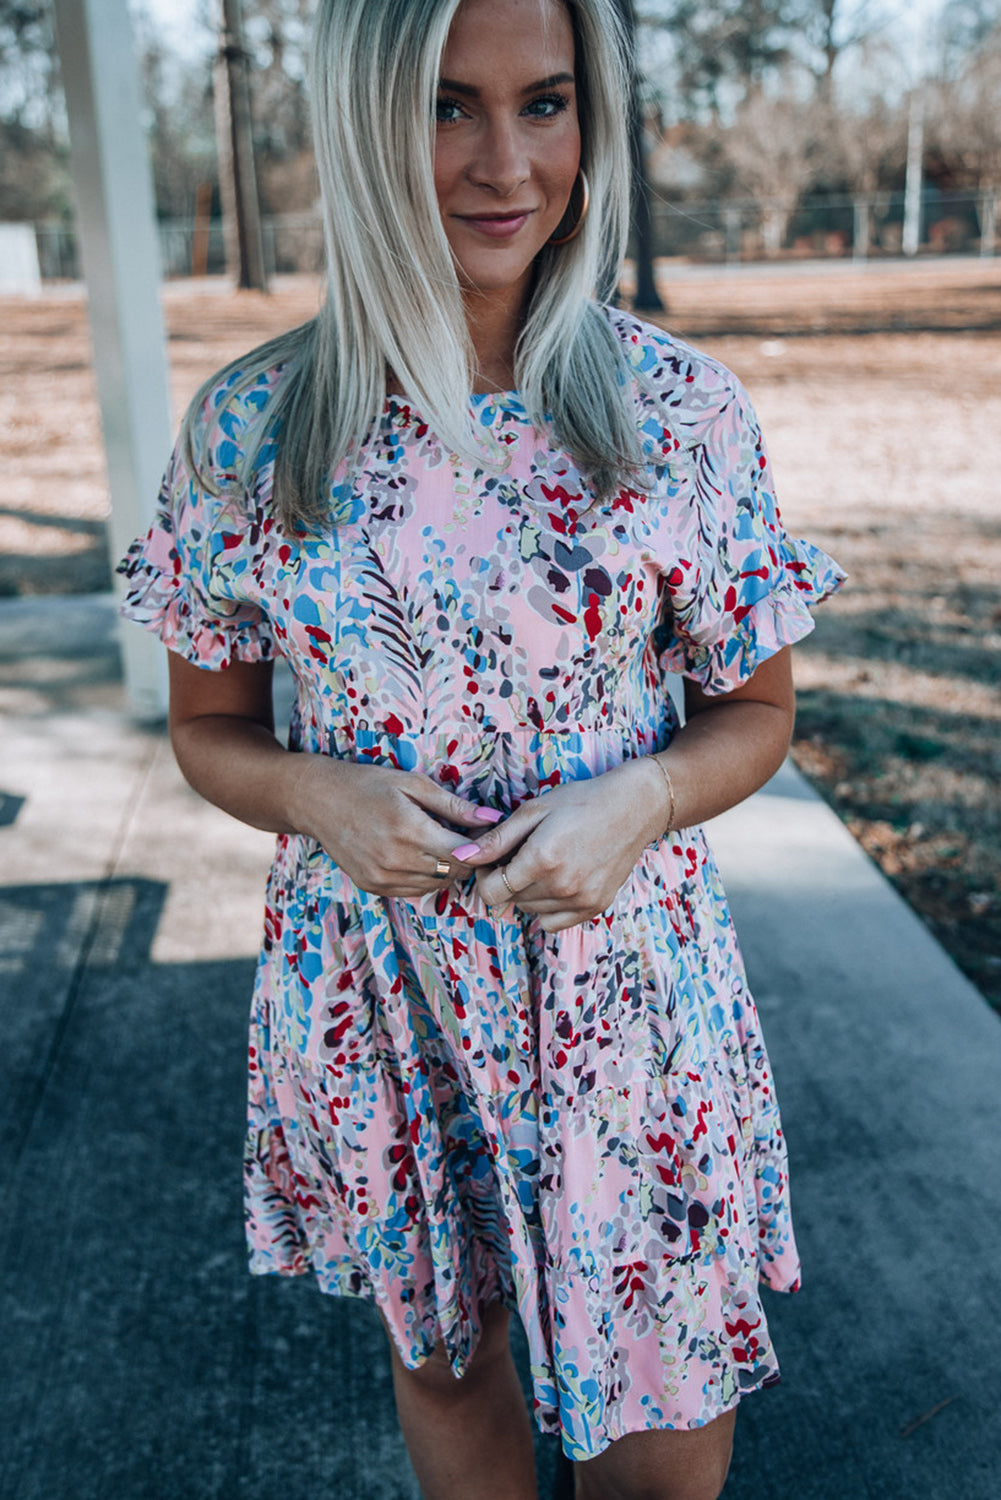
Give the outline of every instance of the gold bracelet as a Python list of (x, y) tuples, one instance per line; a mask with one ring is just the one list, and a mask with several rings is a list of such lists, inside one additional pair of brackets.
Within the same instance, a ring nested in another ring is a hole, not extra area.
[(667, 788), (669, 799), (669, 806), (667, 823), (664, 833), (672, 832), (676, 808), (675, 793), (671, 777), (667, 769), (654, 753), (649, 757), (663, 776)]

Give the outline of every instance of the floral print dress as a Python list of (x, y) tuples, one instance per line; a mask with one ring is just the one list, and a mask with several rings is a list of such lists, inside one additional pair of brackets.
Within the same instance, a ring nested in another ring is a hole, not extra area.
[[(800, 1272), (790, 1222), (785, 1150), (769, 1067), (719, 876), (700, 828), (676, 830), (650, 845), (606, 913), (554, 935), (515, 909), (500, 917), (468, 882), (410, 902), (363, 893), (310, 838), (281, 835), (270, 876), (251, 1024), (246, 1200), (252, 1271), (314, 1275), (322, 1291), (374, 1298), (407, 1365), (418, 1366), (441, 1340), (458, 1376), (476, 1348), (484, 1306), (498, 1300), (520, 1313), (529, 1342), (537, 1421), (582, 1460), (628, 1431), (702, 1425), (778, 1375), (758, 1288), (794, 1289)], [(782, 531), (758, 426), (739, 382), (715, 361), (620, 312), (609, 312), (632, 371), (649, 481), (597, 505), (572, 462), (532, 425), (515, 393), (473, 397), (476, 416), (505, 466), (481, 468), (444, 450), (409, 400), (388, 397), (359, 471), (331, 478), (332, 525), (288, 535), (271, 509), (274, 445), (264, 445), (249, 488), (238, 480), (242, 442), (281, 373), (268, 370), (240, 393), (221, 383), (203, 409), (203, 439), (220, 495), (208, 494), (175, 452), (152, 527), (121, 565), (130, 583), (125, 612), (203, 669), (285, 655), (298, 683), (290, 743), (305, 751), (426, 773), (475, 802), (507, 813), (526, 799), (668, 745), (679, 724), (663, 675), (681, 671), (714, 695), (737, 686), (767, 657), (812, 629), (808, 608), (838, 587), (843, 575), (827, 556)]]

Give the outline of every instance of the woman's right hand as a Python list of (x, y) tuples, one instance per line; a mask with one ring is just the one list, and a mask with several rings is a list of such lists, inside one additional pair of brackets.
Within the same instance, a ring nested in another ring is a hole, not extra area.
[[(260, 829), (314, 838), (361, 889), (377, 895), (416, 898), (442, 888), (448, 881), (473, 875), (471, 867), (451, 857), (453, 850), (470, 842), (469, 834), (450, 830), (484, 829), (503, 815), (456, 796), (427, 775), (285, 750), (274, 737), (270, 663), (235, 662), (223, 672), (206, 672), (171, 651), (169, 655), (171, 740), (182, 772), (195, 790), (236, 818)], [(436, 874), (436, 860), (447, 861), (447, 870)]]
[[(440, 889), (445, 883), (473, 875), (472, 867), (451, 857), (454, 849), (469, 843), (469, 838), (445, 826), (482, 830), (502, 815), (458, 797), (424, 774), (305, 754), (297, 756), (291, 795), (292, 820), (299, 831), (316, 840), (359, 888), (372, 894), (413, 899)], [(448, 873), (436, 874), (437, 860), (448, 862)]]

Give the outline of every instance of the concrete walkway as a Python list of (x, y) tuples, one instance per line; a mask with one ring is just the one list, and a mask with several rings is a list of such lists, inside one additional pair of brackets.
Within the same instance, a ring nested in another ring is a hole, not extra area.
[[(244, 1030), (269, 840), (202, 804), (182, 783), (162, 735), (131, 725), (123, 708), (109, 602), (89, 599), (0, 601), (0, 869), (0, 1133), (3, 1379), (0, 1383), (0, 1500), (415, 1500), (416, 1490), (395, 1426), (383, 1338), (367, 1305), (321, 1299), (308, 1283), (249, 1278), (244, 1270), (239, 1175), (244, 1093)], [(1001, 1267), (1001, 1023), (793, 770), (786, 768), (762, 794), (716, 823), (715, 835), (778, 1078), (790, 1144), (805, 1291), (768, 1302), (785, 1381), (744, 1404), (727, 1500), (996, 1500), (1001, 1493), (1001, 1428), (994, 1345)], [(554, 1447), (539, 1440), (540, 1470), (548, 1483)]]

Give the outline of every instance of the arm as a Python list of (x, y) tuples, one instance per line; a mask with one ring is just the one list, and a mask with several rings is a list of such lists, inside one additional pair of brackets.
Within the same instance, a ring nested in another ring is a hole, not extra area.
[(787, 646), (760, 664), (744, 684), (724, 695), (707, 695), (692, 681), (685, 682), (686, 722), (667, 749), (657, 756), (670, 775), (675, 791), (674, 827), (685, 827), (708, 820), (742, 801), (765, 783), (779, 768), (789, 748), (795, 717), (795, 697), (791, 667), (791, 649)]
[(249, 825), (279, 833), (300, 833), (317, 840), (357, 885), (371, 893), (412, 899), (442, 887), (443, 877), (433, 875), (435, 858), (450, 860), (450, 879), (469, 875), (469, 870), (450, 855), (464, 841), (445, 825), (480, 829), (497, 815), (452, 794), (425, 775), (285, 750), (274, 736), (270, 664), (234, 663), (222, 672), (205, 671), (170, 652), (170, 737), (179, 766), (190, 785), (208, 800)]
[[(579, 923), (606, 909), (650, 842), (666, 831), (670, 801), (666, 781), (650, 757), (641, 757), (591, 780), (561, 786), (523, 805), (505, 821), (459, 851), (465, 862), (479, 866), (478, 885), (487, 903), (506, 906), (512, 898), (498, 867), (503, 867), (520, 909), (540, 916), (543, 929), (554, 932)], [(710, 697), (693, 685), (685, 685), (689, 720), (657, 758), (669, 774), (675, 793), (673, 827), (696, 825), (738, 803), (767, 781), (783, 761), (791, 738), (795, 706), (788, 647), (760, 665), (746, 682), (726, 695)]]

